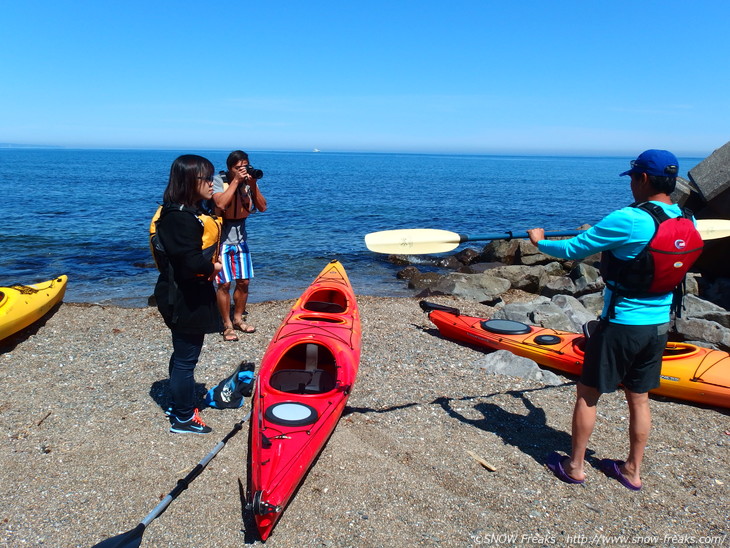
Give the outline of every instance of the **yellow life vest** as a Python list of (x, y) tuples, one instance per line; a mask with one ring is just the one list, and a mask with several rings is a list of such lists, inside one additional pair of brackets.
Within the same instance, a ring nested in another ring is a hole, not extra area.
[[(197, 218), (203, 227), (202, 248), (203, 256), (208, 259), (213, 263), (218, 263), (222, 220), (217, 216), (196, 212), (191, 208), (175, 204), (174, 208), (182, 211), (186, 211)], [(150, 224), (149, 233), (149, 242), (152, 255), (156, 265), (159, 271), (161, 261), (167, 262), (167, 259), (164, 248), (157, 233), (157, 223), (159, 220), (164, 206), (159, 206), (154, 214)]]

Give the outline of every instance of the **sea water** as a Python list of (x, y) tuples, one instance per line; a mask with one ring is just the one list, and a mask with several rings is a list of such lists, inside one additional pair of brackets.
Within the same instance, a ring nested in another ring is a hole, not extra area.
[[(270, 209), (251, 216), (247, 224), (255, 271), (250, 290), (250, 302), (296, 298), (328, 261), (338, 258), (344, 265), (358, 295), (399, 296), (411, 295), (404, 282), (394, 277), (399, 267), (365, 248), (364, 234), (375, 231), (402, 228), (438, 228), (466, 234), (521, 231), (540, 225), (548, 230), (574, 229), (585, 223), (594, 224), (610, 211), (631, 202), (628, 177), (618, 175), (629, 167), (629, 157), (566, 157), (249, 151), (251, 164), (265, 173), (259, 184)], [(0, 192), (4, 199), (0, 224), (0, 286), (41, 281), (63, 274), (70, 276), (65, 301), (144, 306), (158, 277), (148, 247), (148, 226), (166, 185), (172, 161), (182, 153), (198, 153), (210, 159), (218, 170), (225, 168), (226, 151), (24, 149), (0, 148)], [(681, 176), (702, 159), (680, 158)], [(487, 242), (475, 242), (464, 246), (481, 247)]]

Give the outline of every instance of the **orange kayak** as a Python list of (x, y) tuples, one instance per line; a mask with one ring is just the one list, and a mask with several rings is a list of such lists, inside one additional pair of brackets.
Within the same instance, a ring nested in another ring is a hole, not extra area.
[[(579, 374), (583, 365), (585, 335), (534, 326), (510, 320), (490, 319), (461, 315), (457, 309), (421, 302), (422, 308), (428, 312), (429, 318), (437, 327), (443, 336), (457, 341), (490, 348), (507, 350), (517, 355), (531, 359), (539, 364), (556, 370), (575, 375)], [(730, 408), (730, 355), (726, 352), (706, 348), (683, 342), (669, 342), (666, 347), (662, 362), (660, 386), (650, 392), (654, 394), (714, 406)]]
[(252, 401), (253, 409), (249, 445), (249, 502), (261, 539), (266, 540), (301, 482), (333, 431), (342, 413), (355, 381), (360, 359), (361, 325), (356, 299), (345, 270), (338, 261), (331, 261), (296, 302), (278, 329), (263, 356)]

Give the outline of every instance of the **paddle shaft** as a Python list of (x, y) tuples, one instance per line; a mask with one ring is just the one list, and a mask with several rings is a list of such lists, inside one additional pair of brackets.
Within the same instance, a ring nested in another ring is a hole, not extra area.
[[(529, 238), (527, 231), (521, 231), (517, 232), (510, 231), (502, 233), (494, 233), (470, 235), (464, 234), (459, 234), (460, 243), (472, 241), (497, 240), (505, 239), (505, 240)], [(564, 231), (546, 232), (544, 233), (545, 238), (552, 237), (569, 237), (576, 236), (584, 231), (579, 230), (568, 230)]]
[(184, 478), (179, 479), (174, 489), (132, 530), (100, 542), (91, 548), (135, 548), (140, 546), (142, 536), (147, 525), (162, 514), (167, 508), (182, 492), (188, 488), (189, 484), (199, 476), (213, 458), (221, 451), (228, 441), (242, 429), (243, 425), (251, 416), (250, 410), (215, 447), (212, 451), (201, 460)]
[[(365, 242), (368, 249), (377, 253), (394, 254), (420, 254), (448, 252), (469, 241), (528, 238), (528, 231), (510, 231), (497, 233), (479, 234), (471, 235), (436, 229), (397, 229), (370, 233), (365, 235)], [(697, 223), (697, 228), (704, 240), (730, 237), (730, 220), (722, 219), (699, 219)], [(570, 237), (578, 235), (584, 232), (579, 230), (567, 230), (569, 231), (546, 232), (544, 237)]]

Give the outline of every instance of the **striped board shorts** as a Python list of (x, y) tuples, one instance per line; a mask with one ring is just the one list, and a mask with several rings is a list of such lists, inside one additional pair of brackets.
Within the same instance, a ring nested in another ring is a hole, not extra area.
[(215, 281), (220, 284), (224, 283), (228, 283), (233, 280), (254, 278), (254, 274), (251, 256), (249, 249), (246, 242), (236, 245), (222, 244), (220, 255), (222, 265), (222, 269), (218, 274)]

